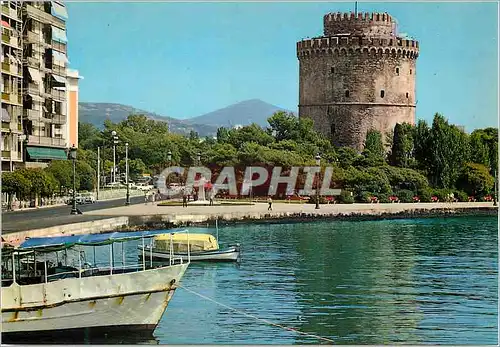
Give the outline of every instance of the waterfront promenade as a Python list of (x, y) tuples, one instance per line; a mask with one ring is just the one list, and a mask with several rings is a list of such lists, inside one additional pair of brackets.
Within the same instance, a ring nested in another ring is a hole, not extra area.
[(222, 218), (232, 215), (238, 216), (243, 215), (253, 215), (255, 214), (272, 216), (285, 213), (294, 214), (304, 213), (318, 215), (345, 214), (343, 215), (356, 214), (387, 213), (399, 213), (405, 211), (425, 211), (439, 209), (472, 209), (483, 208), (496, 209), (491, 202), (458, 202), (454, 203), (376, 203), (372, 204), (366, 203), (342, 204), (322, 204), (319, 209), (315, 209), (315, 204), (283, 203), (273, 203), (272, 207), (272, 211), (268, 211), (268, 203), (256, 203), (253, 205), (223, 204), (225, 205), (203, 206), (191, 205), (187, 207), (177, 206), (160, 206), (152, 203), (129, 206), (118, 207), (87, 212), (87, 215), (102, 216), (143, 216), (166, 215), (178, 216), (189, 215), (198, 216), (202, 215), (212, 218), (218, 217)]

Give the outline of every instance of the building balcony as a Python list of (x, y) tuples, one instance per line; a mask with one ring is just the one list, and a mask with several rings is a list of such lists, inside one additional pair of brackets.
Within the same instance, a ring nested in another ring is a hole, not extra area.
[(48, 114), (47, 116), (46, 114), (46, 118), (51, 120), (49, 121), (53, 124), (57, 124), (61, 125), (66, 124), (66, 116), (64, 115), (60, 115), (56, 114), (49, 118)]
[(22, 159), (22, 153), (17, 151), (3, 150), (2, 149), (1, 154), (2, 160), (9, 160), (11, 159), (15, 161), (21, 161)]
[(63, 43), (56, 41), (52, 41), (51, 45), (53, 49), (54, 49), (65, 54), (67, 53), (67, 45)]
[(59, 138), (40, 136), (33, 135), (29, 135), (28, 138), (28, 145), (41, 145), (48, 146), (61, 147), (65, 147), (66, 143), (65, 139)]
[(38, 43), (42, 41), (42, 39), (41, 32), (37, 31), (39, 32), (28, 31), (27, 34), (26, 36), (25, 34), (25, 43)]
[(46, 12), (31, 5), (24, 5), (25, 7), (25, 11), (28, 17), (36, 19), (38, 21), (59, 27), (60, 28), (65, 28), (65, 22), (62, 20)]
[(27, 88), (28, 93), (37, 95), (40, 94), (40, 86), (34, 83), (29, 83)]
[(53, 99), (59, 101), (64, 101), (66, 96), (66, 95), (65, 91), (55, 90), (56, 89), (51, 89), (50, 94)]
[(1, 9), (1, 13), (6, 16), (13, 19), (18, 20), (19, 20), (18, 14), (16, 9), (13, 9), (8, 6), (8, 4), (2, 4)]
[(22, 75), (22, 70), (17, 62), (14, 62), (10, 60), (6, 59), (1, 65), (1, 68), (2, 72), (12, 75), (15, 75), (21, 77)]
[(19, 48), (21, 47), (19, 43), (18, 36), (2, 33), (2, 43), (13, 47), (15, 48)]
[(24, 58), (23, 59), (23, 64), (28, 66), (39, 70), (41, 67), (41, 62), (39, 59), (32, 57), (26, 57)]
[(2, 102), (14, 104), (22, 104), (22, 96), (18, 94), (7, 92), (2, 92)]
[(41, 110), (28, 109), (24, 109), (23, 111), (24, 113), (24, 117), (30, 120), (39, 120), (42, 115), (42, 114)]

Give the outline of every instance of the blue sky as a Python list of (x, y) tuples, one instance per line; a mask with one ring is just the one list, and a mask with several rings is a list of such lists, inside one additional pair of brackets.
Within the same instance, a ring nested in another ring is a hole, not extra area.
[[(296, 111), (298, 102), (298, 62), (295, 49), (297, 40), (322, 34), (323, 14), (330, 12), (354, 10), (354, 3), (261, 3), (162, 3), (156, 2), (128, 3), (124, 2), (90, 3), (75, 2), (67, 4), (69, 16), (67, 27), (70, 67), (79, 70), (84, 77), (80, 85), (80, 101), (121, 103), (176, 118), (194, 117), (243, 100), (258, 98), (275, 105)], [(431, 121), (435, 112), (440, 112), (453, 123), (465, 126), (468, 131), (498, 124), (498, 3), (418, 2), (387, 3), (358, 3), (358, 12), (388, 12), (399, 21), (399, 32), (405, 32), (419, 40), (421, 52), (417, 62), (417, 118)]]

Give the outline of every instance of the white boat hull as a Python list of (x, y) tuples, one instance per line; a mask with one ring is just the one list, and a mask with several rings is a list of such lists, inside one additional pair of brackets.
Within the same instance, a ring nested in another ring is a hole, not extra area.
[[(230, 249), (223, 251), (194, 252), (190, 254), (190, 261), (239, 261), (240, 252), (238, 248), (231, 247)], [(148, 260), (152, 254), (153, 260), (170, 260), (170, 252), (155, 250), (154, 247), (152, 253), (147, 245), (145, 248), (145, 256)], [(185, 261), (187, 261), (187, 253), (174, 253), (173, 257), (177, 259), (180, 257)], [(142, 246), (139, 246), (139, 248), (142, 253)]]
[(20, 286), (15, 283), (8, 287), (2, 288), (2, 338), (30, 333), (45, 333), (68, 332), (80, 330), (98, 331), (129, 330), (143, 330), (152, 332), (156, 327), (173, 295), (176, 288), (188, 265), (187, 263), (137, 272), (112, 275), (78, 278), (69, 278), (47, 283)]

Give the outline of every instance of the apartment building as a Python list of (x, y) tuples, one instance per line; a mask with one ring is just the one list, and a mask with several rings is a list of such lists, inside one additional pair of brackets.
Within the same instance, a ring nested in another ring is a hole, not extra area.
[(23, 89), (24, 93), (23, 104), (23, 127), (26, 139), (25, 165), (29, 167), (44, 166), (53, 159), (67, 159), (67, 142), (65, 138), (65, 125), (67, 120), (66, 91), (67, 80), (66, 70), (68, 62), (67, 53), (66, 21), (68, 17), (66, 9), (62, 2), (52, 1), (44, 2), (22, 2), (23, 40), (23, 64), (24, 70)]
[(0, 142), (1, 152), (1, 163), (3, 171), (11, 171), (22, 164), (23, 160), (23, 146), (24, 142), (23, 127), (23, 115), (22, 111), (23, 101), (22, 91), (23, 81), (22, 51), (23, 43), (21, 32), (22, 26), (20, 3), (16, 2), (7, 2), (3, 1), (1, 5), (1, 22), (2, 34), (1, 47), (2, 51), (1, 58), (2, 93), (1, 104), (1, 138)]
[(64, 3), (60, 1), (2, 1), (2, 114), (2, 134), (0, 142), (2, 147), (2, 169), (8, 171), (20, 167), (45, 167), (52, 159), (67, 159), (67, 148), (78, 144), (78, 80), (81, 78), (76, 70), (68, 70), (66, 23), (68, 16)]

